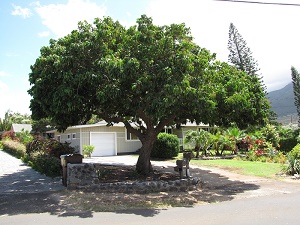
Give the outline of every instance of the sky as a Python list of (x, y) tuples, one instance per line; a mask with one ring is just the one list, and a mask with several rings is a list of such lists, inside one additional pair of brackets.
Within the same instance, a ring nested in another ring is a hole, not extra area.
[[(26, 93), (30, 86), (28, 79), (30, 71), (30, 67), (40, 55), (40, 48), (49, 45), (49, 39), (57, 39), (68, 34), (77, 27), (78, 21), (86, 20), (91, 24), (96, 17), (110, 16), (127, 27), (135, 24), (137, 18), (144, 14), (153, 18), (154, 25), (168, 25), (174, 23), (185, 23), (190, 29), (195, 42), (201, 47), (208, 49), (212, 53), (217, 53), (217, 60), (228, 61), (228, 51), (227, 47), (230, 22), (234, 24), (252, 52), (252, 56), (257, 60), (264, 83), (267, 87), (267, 92), (279, 89), (291, 82), (291, 66), (300, 68), (299, 56), (300, 52), (300, 33), (299, 29), (300, 13), (300, 6), (294, 6), (246, 3), (225, 1), (202, 0), (65, 0), (0, 0), (0, 118), (4, 117), (5, 112), (9, 110), (23, 114), (31, 114), (29, 107), (31, 97)], [(260, 0), (269, 3), (291, 3), (300, 4), (300, 0)], [(253, 2), (259, 0), (248, 0)]]

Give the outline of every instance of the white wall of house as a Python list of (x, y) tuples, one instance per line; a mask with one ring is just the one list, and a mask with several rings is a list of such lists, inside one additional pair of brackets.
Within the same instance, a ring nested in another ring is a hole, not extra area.
[[(106, 126), (102, 124), (98, 126), (94, 124), (90, 126), (77, 126), (68, 128), (64, 133), (55, 132), (55, 138), (61, 142), (69, 142), (71, 146), (78, 150), (82, 155), (83, 145), (90, 145), (94, 143), (101, 147), (101, 145), (107, 145), (112, 143), (111, 141), (114, 141), (113, 151), (111, 151), (111, 155), (114, 155), (127, 153), (131, 153), (135, 152), (143, 146), (139, 139), (133, 135), (127, 133), (125, 126)], [(197, 130), (203, 128), (208, 128), (208, 125), (194, 125), (190, 126), (183, 126), (177, 130), (176, 128), (172, 129), (172, 133), (178, 136), (181, 145), (183, 149), (185, 149), (184, 142), (185, 135), (187, 131), (192, 130)], [(102, 143), (96, 142), (95, 138), (101, 139), (101, 134), (109, 138), (113, 138), (109, 141), (105, 142), (105, 139)], [(97, 149), (96, 152), (102, 151)], [(112, 133), (114, 135), (108, 135)]]
[[(117, 127), (111, 126), (113, 127), (101, 126), (95, 126), (93, 127), (88, 127), (76, 128), (72, 129), (72, 128), (68, 129), (63, 133), (55, 132), (55, 138), (60, 140), (60, 142), (70, 142), (72, 147), (76, 147), (82, 155), (83, 145), (91, 145), (91, 134), (95, 136), (96, 133), (103, 133), (104, 135), (108, 133), (115, 133), (115, 142), (116, 154), (132, 153), (137, 151), (142, 146), (141, 142), (137, 139), (131, 140), (127, 140), (126, 129), (123, 127)], [(74, 133), (76, 138), (71, 138)]]

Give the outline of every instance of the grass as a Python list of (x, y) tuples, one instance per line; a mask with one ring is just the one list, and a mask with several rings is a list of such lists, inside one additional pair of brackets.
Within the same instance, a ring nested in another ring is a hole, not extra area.
[(244, 161), (232, 159), (232, 160), (228, 159), (210, 160), (198, 160), (195, 159), (191, 160), (191, 165), (199, 166), (199, 167), (203, 166), (208, 167), (216, 167), (229, 170), (234, 170), (234, 172), (241, 174), (255, 176), (269, 178), (275, 178), (277, 174), (281, 172), (283, 168), (283, 164), (273, 163), (258, 162), (248, 161)]
[[(275, 178), (279, 178), (275, 175), (281, 173), (284, 167), (284, 164), (276, 163), (259, 162), (251, 161), (246, 161), (233, 159), (229, 159), (207, 160), (203, 160), (193, 159), (190, 161), (191, 165), (202, 167), (215, 167), (220, 168), (238, 173), (239, 174), (255, 176), (274, 179)], [(171, 160), (169, 160), (175, 164), (176, 160), (179, 159), (183, 159), (183, 155), (181, 152), (175, 159)], [(138, 158), (138, 155), (134, 156)]]

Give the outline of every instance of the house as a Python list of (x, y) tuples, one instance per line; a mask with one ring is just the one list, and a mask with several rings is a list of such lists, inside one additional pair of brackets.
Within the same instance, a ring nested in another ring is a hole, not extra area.
[[(49, 131), (46, 133), (54, 133), (54, 138), (63, 143), (65, 142), (69, 142), (71, 146), (78, 150), (78, 152), (82, 153), (83, 147), (85, 145), (91, 145), (95, 146), (95, 149), (91, 156), (110, 156), (129, 153), (133, 153), (141, 148), (142, 144), (138, 138), (134, 135), (128, 132), (123, 123), (117, 123), (112, 126), (107, 126), (107, 122), (103, 120), (96, 124), (82, 125), (73, 126), (66, 129), (65, 133), (60, 133), (56, 130)], [(204, 129), (208, 129), (208, 125), (202, 124), (198, 125), (194, 123), (188, 123), (178, 128), (167, 127), (161, 132), (171, 133), (177, 135), (180, 141), (181, 146), (183, 146), (183, 142), (184, 136), (186, 131), (191, 130)]]
[(25, 132), (26, 130), (30, 132), (31, 134), (32, 132), (32, 125), (30, 124), (12, 124), (11, 129), (11, 131), (12, 129), (15, 133), (20, 132), (24, 129)]

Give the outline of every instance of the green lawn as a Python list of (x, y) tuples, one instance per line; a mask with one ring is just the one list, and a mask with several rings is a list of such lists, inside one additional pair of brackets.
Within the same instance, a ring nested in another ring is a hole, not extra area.
[(277, 173), (281, 172), (283, 168), (283, 164), (271, 163), (255, 162), (249, 161), (231, 160), (227, 159), (209, 160), (202, 160), (192, 159), (191, 161), (191, 165), (210, 167), (216, 167), (226, 169), (233, 170), (238, 173), (247, 175), (258, 176), (268, 178), (275, 178)]
[[(233, 171), (240, 174), (270, 178), (279, 178), (275, 175), (281, 172), (284, 166), (283, 164), (275, 163), (256, 162), (250, 161), (245, 161), (232, 159), (228, 159), (208, 160), (193, 159), (189, 162), (193, 165), (201, 167), (201, 166), (208, 167), (216, 167)], [(175, 165), (176, 159), (181, 159), (183, 158), (182, 153), (175, 159), (171, 160)], [(138, 157), (137, 155), (133, 155), (133, 157)]]

